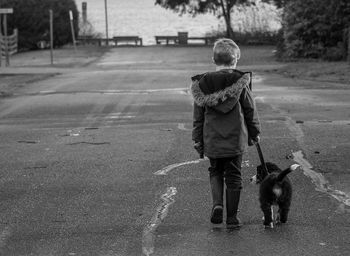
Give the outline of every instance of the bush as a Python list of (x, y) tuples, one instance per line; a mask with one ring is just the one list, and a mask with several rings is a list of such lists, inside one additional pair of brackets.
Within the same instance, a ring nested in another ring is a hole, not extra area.
[(346, 53), (344, 47), (339, 42), (338, 46), (327, 48), (325, 54), (323, 58), (326, 60), (331, 61), (339, 61), (344, 59), (346, 55)]
[(339, 46), (339, 42), (344, 42), (344, 30), (347, 29), (350, 23), (350, 2), (347, 0), (295, 0), (291, 1), (287, 1), (284, 10), (283, 22), (284, 24), (284, 45), (281, 49), (284, 51), (279, 53), (287, 58), (322, 58), (330, 60), (340, 60), (346, 57), (346, 51), (343, 46)]
[(71, 30), (69, 16), (69, 10), (73, 11), (75, 35), (78, 35), (78, 11), (74, 0), (2, 0), (1, 8), (14, 8), (14, 13), (8, 16), (8, 22), (9, 32), (16, 28), (18, 29), (19, 37), (18, 47), (22, 50), (25, 49), (36, 49), (39, 41), (43, 41), (50, 42), (50, 25), (49, 10), (52, 9), (53, 13), (54, 41), (53, 46), (58, 47), (73, 41), (72, 40)]
[(100, 32), (96, 32), (94, 26), (90, 23), (92, 22), (80, 20), (79, 23), (79, 36), (83, 37), (100, 38), (102, 37), (102, 34)]
[[(234, 32), (233, 40), (237, 43), (241, 45), (276, 45), (276, 43), (280, 40), (278, 32), (258, 32), (260, 31), (252, 32), (240, 32), (234, 31), (233, 34)], [(210, 36), (219, 38), (226, 37), (226, 32), (222, 31), (213, 31), (209, 33), (206, 33), (206, 36)]]

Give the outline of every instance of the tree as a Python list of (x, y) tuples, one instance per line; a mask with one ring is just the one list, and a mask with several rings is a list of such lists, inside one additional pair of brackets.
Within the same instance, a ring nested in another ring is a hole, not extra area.
[[(272, 0), (275, 4), (283, 9), (283, 46), (280, 50), (284, 57), (289, 57), (296, 58), (300, 57), (323, 58), (331, 60), (339, 60), (345, 57), (347, 48), (345, 43), (346, 41), (346, 32), (350, 25), (350, 0)], [(269, 2), (269, 0), (264, 0)]]
[(248, 5), (255, 3), (251, 0), (156, 0), (155, 4), (159, 5), (164, 8), (173, 10), (181, 14), (188, 13), (194, 15), (198, 14), (211, 13), (218, 16), (219, 18), (223, 16), (226, 24), (226, 33), (228, 38), (233, 38), (234, 34), (231, 23), (231, 14), (232, 10), (235, 5), (244, 4)]
[(278, 8), (282, 8), (290, 1), (292, 0), (263, 0), (261, 1), (269, 3), (273, 2)]
[(75, 32), (78, 33), (78, 11), (74, 0), (1, 0), (1, 8), (13, 8), (14, 12), (10, 15), (8, 15), (8, 26), (10, 31), (16, 28), (18, 29), (19, 37), (18, 45), (20, 49), (33, 49), (37, 48), (37, 43), (42, 40), (49, 41), (49, 10), (52, 9), (54, 16), (54, 46), (59, 47), (72, 41), (71, 34), (69, 16), (69, 10), (73, 11)]

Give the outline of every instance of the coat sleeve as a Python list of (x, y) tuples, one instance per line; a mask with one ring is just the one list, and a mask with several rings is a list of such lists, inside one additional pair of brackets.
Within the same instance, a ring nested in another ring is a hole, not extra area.
[(248, 134), (250, 138), (254, 138), (258, 136), (260, 134), (261, 130), (260, 122), (256, 108), (255, 102), (253, 98), (252, 94), (248, 86), (245, 86), (242, 91), (240, 99), (240, 102), (243, 110), (246, 126), (247, 126)]
[(203, 134), (204, 116), (204, 107), (201, 107), (194, 103), (193, 114), (193, 121), (192, 140), (195, 142), (199, 142), (203, 143)]

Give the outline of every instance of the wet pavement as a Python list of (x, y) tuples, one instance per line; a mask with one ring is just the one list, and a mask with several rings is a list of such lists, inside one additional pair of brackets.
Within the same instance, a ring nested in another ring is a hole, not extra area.
[[(298, 162), (303, 167), (288, 175), (295, 187), (289, 222), (270, 231), (262, 227), (262, 214), (258, 205), (258, 187), (248, 183), (260, 159), (252, 146), (244, 157), (243, 171), (244, 187), (240, 208), (240, 217), (245, 225), (239, 230), (227, 230), (224, 225), (212, 226), (209, 222), (211, 205), (206, 159), (199, 159), (192, 147), (191, 136), (192, 100), (188, 93), (189, 79), (192, 75), (211, 69), (209, 48), (160, 48), (117, 48), (110, 51), (96, 62), (86, 66), (72, 69), (59, 69), (59, 74), (16, 89), (13, 94), (0, 99), (0, 203), (0, 255), (9, 255), (211, 255), (350, 255), (349, 161), (350, 143), (348, 138), (350, 120), (349, 85), (290, 79), (262, 71), (276, 68), (277, 63), (260, 63), (256, 66), (242, 60), (242, 69), (254, 71), (253, 89), (263, 129), (261, 146), (266, 160), (276, 163), (282, 168)], [(43, 69), (31, 68), (31, 72), (43, 73)], [(27, 69), (12, 69), (17, 73), (28, 71)]]

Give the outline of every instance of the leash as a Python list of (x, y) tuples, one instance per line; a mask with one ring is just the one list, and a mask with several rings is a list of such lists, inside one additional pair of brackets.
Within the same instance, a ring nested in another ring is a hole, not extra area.
[(244, 74), (249, 74), (250, 78), (249, 88), (251, 92), (252, 90), (252, 84), (253, 74), (250, 70), (249, 72), (244, 72)]
[(265, 162), (261, 148), (259, 143), (255, 143), (255, 145), (257, 149), (260, 161), (264, 171), (267, 173), (265, 174), (268, 174), (268, 170)]

